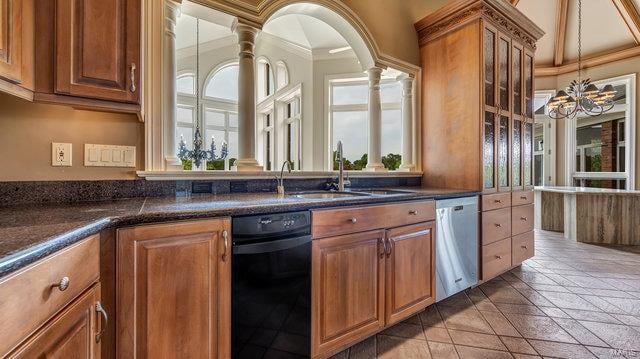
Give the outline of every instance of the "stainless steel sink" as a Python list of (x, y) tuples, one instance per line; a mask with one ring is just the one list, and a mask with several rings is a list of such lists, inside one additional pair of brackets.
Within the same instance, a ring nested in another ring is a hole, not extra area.
[(372, 195), (396, 195), (405, 194), (409, 193), (409, 192), (397, 190), (375, 189), (355, 189), (354, 192), (364, 193)]
[(333, 199), (353, 197), (365, 196), (369, 195), (365, 193), (347, 192), (339, 192), (321, 191), (316, 192), (310, 192), (293, 194), (293, 196), (304, 199)]

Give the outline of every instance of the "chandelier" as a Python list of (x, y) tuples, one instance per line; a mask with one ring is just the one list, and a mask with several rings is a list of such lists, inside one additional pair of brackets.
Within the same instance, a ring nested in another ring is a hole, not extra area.
[(617, 92), (612, 85), (606, 84), (600, 89), (588, 79), (582, 79), (582, 0), (578, 0), (578, 79), (572, 81), (566, 91), (562, 90), (558, 91), (556, 95), (547, 102), (548, 116), (553, 119), (572, 118), (581, 113), (591, 116), (597, 116), (609, 111), (614, 107), (614, 97)]

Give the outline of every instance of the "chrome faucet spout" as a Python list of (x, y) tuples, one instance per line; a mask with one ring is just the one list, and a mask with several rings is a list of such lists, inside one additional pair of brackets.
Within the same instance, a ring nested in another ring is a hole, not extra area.
[(277, 193), (281, 195), (285, 193), (284, 182), (283, 183), (284, 175), (284, 171), (285, 165), (288, 169), (289, 174), (290, 173), (292, 169), (292, 165), (290, 161), (286, 160), (285, 160), (282, 165), (279, 178), (276, 175), (277, 187)]
[(339, 170), (338, 179), (338, 191), (342, 192), (343, 191), (345, 190), (344, 173), (344, 165), (343, 146), (342, 141), (338, 141), (337, 146), (336, 155), (338, 158), (338, 172)]

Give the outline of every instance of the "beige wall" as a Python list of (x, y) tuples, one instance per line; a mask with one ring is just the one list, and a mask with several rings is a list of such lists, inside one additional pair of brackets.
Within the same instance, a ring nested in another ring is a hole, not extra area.
[[(640, 76), (637, 74), (640, 69), (640, 57), (628, 59), (583, 70), (583, 78), (589, 78), (594, 81), (625, 75), (636, 73), (636, 97), (635, 101), (636, 107), (635, 119), (636, 129), (635, 180), (635, 188), (640, 190), (640, 148), (639, 144), (640, 134), (640, 127), (638, 123), (638, 105), (640, 102)], [(565, 170), (565, 141), (564, 137), (565, 125), (565, 120), (557, 120), (556, 134), (556, 185), (567, 185), (564, 181), (563, 175)], [(536, 78), (536, 90), (544, 90), (566, 88), (572, 80), (577, 77), (577, 72), (553, 76)]]
[[(36, 104), (27, 102), (0, 92), (0, 146), (3, 154), (0, 158), (0, 181), (116, 179), (124, 179), (135, 178), (135, 168), (125, 168), (84, 167), (84, 143), (122, 145), (136, 146), (136, 164), (139, 169), (144, 168), (144, 125), (138, 121), (136, 115), (104, 113), (78, 110), (63, 106)], [(73, 143), (72, 167), (51, 167), (51, 142)]]

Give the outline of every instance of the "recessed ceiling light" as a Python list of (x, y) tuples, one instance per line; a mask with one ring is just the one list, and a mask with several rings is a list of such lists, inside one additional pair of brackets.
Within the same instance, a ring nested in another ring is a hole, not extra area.
[(346, 46), (342, 47), (331, 49), (328, 51), (330, 54), (334, 54), (346, 51), (351, 49), (351, 47), (349, 46)]

